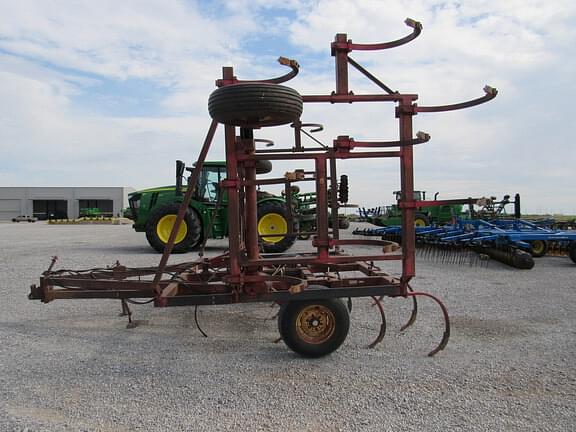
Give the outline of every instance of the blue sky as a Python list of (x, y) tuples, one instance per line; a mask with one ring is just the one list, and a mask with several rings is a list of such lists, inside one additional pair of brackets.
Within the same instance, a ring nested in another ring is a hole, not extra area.
[[(233, 66), (240, 79), (268, 78), (285, 72), (274, 60), (281, 55), (299, 60), (302, 72), (289, 84), (303, 94), (329, 93), (334, 89), (333, 62), (328, 46), (336, 33), (345, 33), (356, 43), (372, 43), (396, 39), (410, 32), (403, 22), (407, 16), (423, 22), (423, 34), (409, 45), (383, 52), (353, 53), (353, 57), (395, 90), (419, 93), (421, 106), (451, 103), (478, 97), (487, 83), (501, 91), (495, 101), (466, 111), (436, 114), (420, 114), (414, 119), (415, 129), (429, 132), (433, 140), (415, 149), (416, 187), (449, 198), (521, 193), (526, 211), (576, 214), (576, 195), (573, 191), (576, 152), (572, 136), (573, 111), (569, 105), (576, 97), (574, 46), (576, 42), (576, 6), (569, 0), (495, 1), (369, 0), (239, 0), (217, 1), (168, 0), (111, 1), (63, 0), (0, 1), (0, 186), (131, 186), (138, 189), (173, 182), (174, 160), (194, 161), (210, 122), (205, 103), (223, 66)], [(348, 106), (305, 106), (303, 121), (324, 123), (326, 129), (317, 137), (327, 144), (339, 134), (362, 139), (396, 139), (397, 128), (392, 106), (356, 105)], [(350, 174), (350, 200), (365, 206), (389, 204), (398, 185), (397, 162), (370, 160), (338, 163), (340, 172)], [(283, 143), (290, 141), (290, 129), (280, 127), (258, 131), (256, 135)], [(358, 94), (379, 91), (370, 83), (352, 72), (351, 87)], [(215, 141), (209, 157), (223, 158), (223, 142)], [(273, 175), (298, 167), (279, 164)]]

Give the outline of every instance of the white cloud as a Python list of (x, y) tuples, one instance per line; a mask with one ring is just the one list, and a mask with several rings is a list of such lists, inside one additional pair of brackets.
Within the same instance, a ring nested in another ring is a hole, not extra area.
[[(571, 114), (570, 102), (576, 95), (573, 79), (576, 68), (572, 53), (576, 37), (576, 8), (571, 1), (480, 0), (472, 2), (409, 0), (400, 1), (338, 0), (300, 1), (244, 0), (210, 3), (179, 0), (103, 1), (3, 1), (0, 29), (0, 157), (11, 165), (0, 163), (0, 181), (3, 185), (54, 184), (151, 186), (171, 182), (174, 158), (193, 162), (210, 122), (205, 104), (223, 65), (233, 66), (240, 79), (255, 79), (281, 75), (285, 70), (274, 62), (273, 50), (283, 55), (287, 48), (298, 55), (303, 70), (290, 84), (303, 93), (328, 93), (334, 89), (333, 61), (328, 48), (336, 32), (346, 32), (355, 43), (373, 43), (399, 38), (411, 32), (402, 22), (407, 16), (422, 21), (424, 28), (421, 36), (408, 45), (383, 52), (352, 52), (352, 56), (394, 89), (420, 94), (419, 105), (452, 103), (481, 96), (484, 83), (499, 87), (500, 95), (489, 104), (458, 113), (420, 114), (414, 118), (415, 129), (430, 132), (432, 141), (415, 149), (417, 187), (449, 196), (522, 192), (525, 206), (576, 214), (576, 198), (568, 188), (574, 180), (573, 167), (576, 155), (570, 134)], [(397, 139), (397, 128), (392, 105), (318, 105), (306, 105), (304, 121), (324, 122), (326, 131), (318, 136), (329, 145), (336, 135), (348, 134), (358, 139)], [(138, 78), (162, 90), (157, 114), (150, 117), (94, 112), (78, 96), (90, 97), (93, 85), (112, 80), (117, 83)], [(398, 186), (397, 161), (343, 161), (338, 165), (351, 176), (351, 200), (370, 206), (391, 202), (392, 193)], [(285, 127), (257, 131), (257, 135), (290, 145), (291, 131)], [(351, 75), (351, 88), (357, 93), (380, 91), (354, 71)], [(285, 46), (259, 48), (269, 35), (286, 40)], [(223, 148), (221, 141), (215, 141), (211, 157), (222, 158)], [(276, 175), (290, 168), (290, 164), (280, 164)], [(375, 183), (382, 194), (374, 194)]]

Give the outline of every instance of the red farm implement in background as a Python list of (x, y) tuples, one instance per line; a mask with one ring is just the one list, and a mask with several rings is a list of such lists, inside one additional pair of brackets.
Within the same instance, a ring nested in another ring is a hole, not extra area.
[[(346, 338), (349, 327), (349, 310), (341, 298), (371, 297), (381, 312), (382, 326), (371, 347), (382, 340), (386, 326), (381, 300), (385, 297), (413, 298), (414, 309), (406, 328), (416, 318), (416, 297), (429, 297), (441, 307), (446, 328), (441, 341), (428, 355), (434, 355), (446, 346), (450, 332), (448, 312), (442, 301), (429, 293), (412, 291), (409, 283), (415, 275), (415, 208), (442, 205), (442, 201), (414, 201), (413, 146), (429, 141), (429, 134), (413, 131), (413, 117), (419, 113), (448, 111), (471, 107), (493, 99), (498, 91), (486, 85), (484, 97), (458, 104), (441, 106), (417, 106), (418, 95), (401, 93), (392, 90), (349, 56), (354, 51), (378, 51), (409, 43), (421, 33), (422, 25), (408, 18), (405, 22), (413, 30), (409, 35), (391, 42), (375, 44), (358, 44), (348, 40), (346, 34), (338, 34), (330, 47), (336, 66), (336, 90), (329, 94), (301, 95), (294, 89), (280, 85), (297, 75), (299, 67), (296, 61), (280, 58), (280, 63), (291, 68), (290, 72), (278, 78), (256, 81), (238, 80), (231, 67), (224, 67), (222, 78), (216, 81), (217, 88), (209, 97), (209, 110), (212, 121), (194, 170), (188, 179), (189, 185), (197, 185), (197, 178), (219, 125), (224, 127), (227, 176), (218, 186), (228, 192), (229, 250), (223, 255), (175, 265), (167, 264), (181, 222), (185, 216), (194, 188), (188, 187), (167, 245), (157, 268), (128, 268), (118, 264), (110, 268), (79, 271), (54, 270), (54, 262), (42, 275), (39, 286), (32, 285), (29, 298), (48, 302), (56, 299), (107, 298), (121, 299), (124, 311), (130, 315), (127, 303), (139, 303), (146, 299), (158, 307), (225, 304), (247, 302), (276, 302), (281, 305), (278, 317), (280, 334), (287, 346), (302, 356), (319, 357), (335, 351)], [(362, 159), (367, 158), (398, 158), (400, 163), (402, 223), (402, 246), (389, 241), (366, 239), (340, 239), (338, 225), (338, 188), (336, 167), (338, 159)], [(316, 204), (316, 232), (310, 243), (310, 251), (302, 253), (264, 254), (260, 252), (257, 225), (257, 188), (261, 185), (294, 183), (309, 182), (315, 184)], [(399, 128), (398, 141), (359, 142), (348, 136), (336, 136), (331, 147), (304, 146), (302, 136), (311, 125), (301, 121), (303, 105), (314, 103), (345, 104), (370, 102), (377, 112), (380, 103), (395, 103)], [(276, 125), (291, 125), (294, 130), (294, 144), (288, 148), (255, 148), (254, 130)], [(301, 160), (313, 160), (315, 171), (294, 170), (281, 178), (257, 179), (255, 166), (258, 160), (291, 160), (297, 167)], [(373, 94), (356, 94), (349, 89), (348, 75), (350, 65), (383, 90)], [(398, 277), (384, 272), (373, 263), (385, 260), (401, 260), (402, 274)], [(341, 246), (373, 246), (376, 253), (357, 255), (344, 253)]]

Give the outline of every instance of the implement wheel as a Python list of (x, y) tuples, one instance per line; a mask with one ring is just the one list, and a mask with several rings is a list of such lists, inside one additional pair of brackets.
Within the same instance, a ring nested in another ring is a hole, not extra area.
[[(146, 237), (150, 245), (158, 252), (163, 253), (166, 244), (167, 244), (179, 210), (179, 204), (169, 204), (156, 208), (150, 215), (146, 229)], [(172, 251), (174, 253), (184, 253), (199, 244), (201, 240), (201, 224), (198, 216), (194, 210), (188, 209), (178, 231)]]
[(530, 252), (532, 256), (536, 258), (544, 256), (548, 251), (548, 244), (546, 241), (542, 240), (534, 240), (528, 242), (531, 246), (531, 250)]
[(288, 227), (289, 221), (286, 209), (281, 203), (275, 202), (264, 202), (258, 206), (257, 210), (258, 214), (257, 230), (260, 237), (263, 250), (266, 253), (275, 253), (284, 252), (292, 246), (296, 239), (296, 234), (288, 235)]
[(278, 319), (278, 324), (281, 337), (287, 346), (296, 353), (304, 357), (315, 358), (327, 355), (339, 348), (347, 337), (350, 322), (347, 308), (340, 299), (322, 299), (318, 300), (292, 301), (282, 305)]
[(572, 241), (569, 248), (569, 255), (572, 261), (576, 264), (576, 241)]
[(209, 113), (213, 119), (223, 124), (251, 128), (281, 125), (291, 123), (298, 119), (302, 113), (303, 107), (302, 98), (298, 92), (291, 88), (275, 84), (265, 83), (240, 83), (219, 88), (210, 95), (208, 103)]

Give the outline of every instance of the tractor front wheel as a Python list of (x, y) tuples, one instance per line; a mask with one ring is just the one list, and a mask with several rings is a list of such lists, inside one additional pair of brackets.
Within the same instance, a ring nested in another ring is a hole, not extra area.
[[(179, 204), (168, 204), (159, 207), (152, 211), (146, 229), (146, 237), (150, 245), (158, 252), (163, 253), (166, 245), (170, 237), (171, 232), (176, 220), (179, 209)], [(172, 251), (172, 253), (184, 253), (199, 244), (201, 240), (201, 223), (198, 216), (194, 210), (188, 209), (179, 228)]]
[[(288, 235), (289, 220), (286, 209), (281, 203), (271, 202), (259, 204), (257, 212), (258, 216), (257, 228), (264, 253), (277, 253), (284, 252), (292, 246), (296, 239), (296, 234), (292, 234)], [(297, 229), (292, 231), (296, 233)]]
[(296, 353), (304, 357), (315, 358), (330, 354), (340, 347), (347, 337), (350, 322), (348, 309), (340, 299), (318, 299), (320, 300), (291, 301), (281, 306), (278, 321), (278, 325), (281, 337), (287, 346)]

